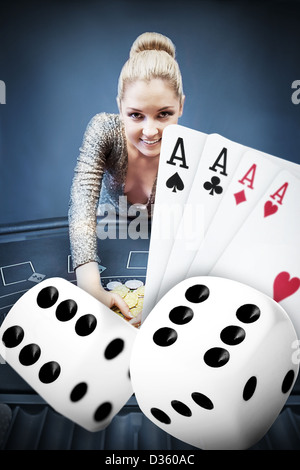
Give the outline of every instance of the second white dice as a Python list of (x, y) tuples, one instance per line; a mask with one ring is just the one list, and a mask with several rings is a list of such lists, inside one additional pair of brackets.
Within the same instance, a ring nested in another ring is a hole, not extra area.
[(292, 323), (280, 305), (267, 296), (248, 286), (228, 279), (212, 277), (195, 277), (183, 281), (168, 292), (157, 304), (142, 325), (133, 347), (130, 370), (133, 387), (138, 404), (146, 416), (165, 431), (183, 441), (203, 449), (247, 449), (263, 437), (279, 414), (287, 399), (298, 374), (298, 361), (294, 361), (298, 346), (297, 337)]

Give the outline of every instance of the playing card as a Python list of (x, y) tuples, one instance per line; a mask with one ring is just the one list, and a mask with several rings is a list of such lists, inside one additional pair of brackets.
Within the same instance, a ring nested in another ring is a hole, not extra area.
[(205, 237), (196, 253), (187, 273), (187, 277), (191, 277), (195, 275), (205, 275), (210, 271), (225, 248), (229, 243), (246, 218), (276, 175), (281, 169), (277, 161), (262, 156), (262, 154), (254, 150), (249, 150), (244, 153), (225, 194), (206, 233)]
[[(186, 277), (186, 274), (195, 255), (202, 241), (206, 236), (206, 232), (217, 208), (223, 198), (230, 181), (244, 151), (245, 147), (237, 143), (231, 141), (217, 134), (211, 134), (207, 138), (190, 192), (185, 206), (184, 211), (169, 258), (157, 297), (157, 301), (171, 288)], [(199, 211), (201, 211), (201, 224), (195, 223), (199, 218)]]
[(300, 179), (287, 170), (282, 170), (275, 178), (227, 247), (208, 274), (229, 278), (249, 285), (265, 293), (281, 304), (288, 314), (294, 324), (298, 337), (300, 337), (300, 316), (299, 312), (300, 298), (300, 246), (299, 242), (300, 226)]
[(155, 204), (153, 213), (147, 270), (143, 311), (143, 320), (152, 309), (156, 298), (160, 283), (183, 211), (184, 205), (190, 190), (204, 145), (207, 136), (204, 133), (178, 125), (170, 125), (164, 130), (163, 134), (156, 188)]

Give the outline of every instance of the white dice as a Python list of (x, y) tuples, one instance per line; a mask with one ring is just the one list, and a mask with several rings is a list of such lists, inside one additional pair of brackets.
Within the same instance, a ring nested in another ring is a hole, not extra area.
[(293, 325), (288, 316), (278, 303), (255, 289), (232, 280), (208, 276), (186, 279), (173, 288), (159, 301), (142, 325), (133, 346), (130, 367), (130, 371), (133, 388), (138, 404), (145, 415), (163, 430), (187, 443), (202, 449), (248, 449), (262, 438), (276, 419), (290, 394), (298, 373), (298, 361), (293, 360), (297, 355), (298, 341)]
[(50, 278), (32, 288), (19, 299), (7, 315), (0, 329), (0, 354), (30, 385), (43, 398), (57, 411), (90, 431), (97, 431), (106, 427), (131, 396), (133, 392), (129, 374), (129, 366), (132, 347), (138, 330), (97, 300), (78, 287), (61, 278)]

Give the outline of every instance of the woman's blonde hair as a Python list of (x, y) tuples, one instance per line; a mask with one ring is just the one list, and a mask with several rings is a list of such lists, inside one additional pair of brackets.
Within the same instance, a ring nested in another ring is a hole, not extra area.
[(118, 84), (118, 94), (117, 99), (119, 106), (124, 96), (126, 85), (130, 84), (138, 80), (148, 81), (155, 78), (159, 78), (167, 81), (179, 99), (181, 104), (183, 97), (183, 90), (181, 73), (177, 61), (175, 60), (176, 50), (172, 41), (163, 34), (147, 32), (140, 35), (134, 42), (131, 48), (129, 58), (122, 68)]

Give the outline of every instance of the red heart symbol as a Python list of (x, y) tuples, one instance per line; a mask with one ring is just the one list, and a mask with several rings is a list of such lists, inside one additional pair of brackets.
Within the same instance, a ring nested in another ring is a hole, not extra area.
[(273, 290), (273, 297), (276, 302), (279, 302), (285, 298), (295, 293), (299, 289), (300, 285), (300, 279), (296, 277), (290, 279), (290, 274), (287, 272), (280, 272), (276, 277), (274, 281)]
[(278, 208), (278, 206), (274, 204), (270, 201), (267, 201), (264, 206), (264, 217), (266, 217), (273, 214), (277, 212)]

